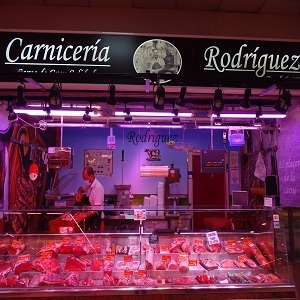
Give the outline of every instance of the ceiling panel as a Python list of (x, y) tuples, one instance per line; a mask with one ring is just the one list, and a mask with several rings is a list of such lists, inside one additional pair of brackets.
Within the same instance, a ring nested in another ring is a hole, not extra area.
[(210, 11), (217, 11), (219, 6), (221, 2), (221, 0), (209, 0), (211, 1), (204, 0), (200, 0), (196, 1), (192, 0), (178, 0), (176, 8), (178, 9), (185, 10), (191, 10)]
[(162, 0), (158, 1), (140, 0), (133, 0), (133, 6), (134, 8), (153, 9), (175, 9), (176, 7), (176, 0)]
[(259, 12), (260, 9), (264, 2), (267, 2), (264, 0), (253, 0), (249, 1), (231, 0), (222, 0), (220, 7), (219, 6), (219, 11), (230, 12), (249, 13), (255, 13)]
[(262, 7), (260, 11), (260, 13), (271, 14), (278, 14), (285, 15), (283, 14), (292, 15), (299, 15), (300, 13), (300, 1), (298, 0), (268, 0)]
[(81, 7), (85, 7), (89, 6), (89, 0), (44, 0), (45, 4), (48, 6), (63, 6), (61, 7), (68, 6)]
[(111, 8), (132, 8), (132, 0), (115, 0), (113, 1), (109, 0), (89, 0), (90, 6), (93, 7)]

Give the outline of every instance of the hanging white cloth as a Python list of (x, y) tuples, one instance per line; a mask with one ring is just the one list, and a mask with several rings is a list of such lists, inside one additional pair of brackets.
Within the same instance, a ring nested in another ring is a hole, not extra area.
[(263, 155), (259, 152), (255, 167), (254, 176), (258, 178), (264, 182), (265, 181), (266, 173), (266, 167), (264, 161)]

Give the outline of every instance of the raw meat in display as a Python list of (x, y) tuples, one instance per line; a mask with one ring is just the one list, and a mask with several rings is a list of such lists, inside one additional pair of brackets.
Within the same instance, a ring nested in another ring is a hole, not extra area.
[(15, 280), (12, 287), (20, 288), (24, 288), (29, 286), (29, 281), (30, 281), (28, 277), (22, 277), (24, 278), (20, 278), (16, 280)]
[(33, 266), (31, 262), (29, 261), (17, 261), (14, 266), (14, 274), (18, 275), (24, 272), (30, 271), (33, 270)]
[(156, 270), (166, 270), (167, 268), (167, 266), (166, 262), (162, 261), (164, 260), (159, 260), (156, 265)]
[(215, 281), (213, 277), (211, 276), (210, 276), (203, 274), (204, 275), (200, 275), (196, 276), (196, 281), (197, 279), (198, 283), (203, 284), (208, 284), (215, 283)]
[(9, 255), (18, 255), (25, 251), (27, 245), (25, 243), (21, 244), (23, 243), (12, 243), (12, 244), (8, 252)]
[(220, 267), (225, 268), (233, 268), (234, 266), (234, 261), (230, 259), (225, 259), (221, 261), (220, 266)]
[(7, 254), (9, 250), (11, 245), (10, 243), (2, 242), (0, 245), (0, 255), (2, 255)]
[(229, 280), (229, 282), (234, 284), (239, 283), (247, 283), (247, 280), (244, 278), (239, 274), (232, 273), (228, 273), (227, 276)]
[(169, 270), (177, 270), (178, 269), (178, 265), (175, 260), (172, 260), (168, 263), (167, 268)]
[(64, 270), (67, 271), (86, 271), (86, 265), (81, 261), (78, 258), (74, 257), (68, 257), (66, 261), (65, 267)]
[(0, 287), (3, 288), (9, 287), (13, 287), (14, 283), (19, 279), (19, 276), (18, 275), (14, 275), (6, 278), (2, 278), (0, 283)]
[(153, 268), (154, 255), (154, 251), (153, 251), (152, 247), (150, 247), (146, 250), (145, 265), (146, 270), (152, 270)]
[(0, 264), (0, 275), (1, 277), (5, 277), (8, 273), (12, 271), (12, 262), (6, 261), (1, 261)]
[(260, 250), (259, 250), (257, 246), (252, 243), (249, 244), (251, 251), (253, 255), (258, 262), (261, 267), (265, 269), (269, 269), (271, 268), (270, 265), (266, 259), (262, 254)]
[(261, 276), (264, 280), (265, 282), (270, 283), (282, 283), (282, 279), (281, 279), (277, 276), (275, 274), (269, 273), (267, 274), (259, 274), (259, 276)]
[(83, 279), (82, 284), (84, 286), (95, 286), (94, 280), (92, 278), (88, 277), (87, 277)]
[(189, 266), (187, 261), (183, 261), (179, 262), (179, 270), (181, 273), (185, 273), (189, 271)]
[(247, 268), (247, 265), (243, 262), (237, 260), (233, 260), (234, 264), (239, 268)]
[(81, 255), (85, 255), (90, 254), (93, 250), (93, 245), (90, 243), (78, 243), (80, 244), (76, 244), (73, 249), (73, 255), (76, 257), (80, 257)]
[(60, 245), (59, 249), (59, 253), (62, 254), (73, 254), (73, 252), (74, 244), (70, 243), (64, 243)]
[(70, 275), (65, 278), (63, 282), (65, 286), (78, 286), (79, 284), (79, 274), (77, 273), (71, 273)]
[(34, 275), (29, 284), (29, 287), (38, 287), (41, 281), (44, 276), (44, 274), (36, 274), (38, 275)]
[(177, 278), (173, 278), (172, 280), (172, 284), (177, 285), (192, 285), (197, 284), (197, 280), (193, 278), (187, 277), (181, 277)]
[(162, 284), (162, 280), (161, 276), (157, 276), (157, 280), (156, 278), (157, 284)]
[(189, 254), (190, 252), (190, 243), (188, 241), (184, 241), (181, 245), (180, 247), (183, 253), (184, 252)]
[(165, 283), (168, 284), (172, 283), (172, 278), (168, 276), (166, 276), (165, 279)]
[(214, 278), (215, 282), (217, 282), (221, 284), (225, 284), (228, 283), (228, 278), (224, 275), (215, 275)]
[(269, 242), (257, 242), (257, 245), (259, 249), (262, 253), (266, 255), (267, 258), (269, 263), (270, 263), (273, 268), (274, 266), (274, 249)]
[(113, 270), (114, 265), (114, 261), (110, 260), (106, 260), (104, 261), (103, 270), (104, 274), (111, 275)]
[(250, 260), (249, 258), (245, 260), (245, 264), (251, 268), (257, 268), (257, 264), (251, 259)]
[(181, 247), (182, 243), (186, 242), (186, 240), (185, 239), (181, 239), (177, 238), (173, 240), (170, 246), (170, 253), (177, 253), (181, 252)]
[(102, 260), (98, 259), (94, 259), (96, 260), (93, 260), (90, 268), (91, 271), (99, 271), (103, 268), (104, 264), (104, 260), (100, 259)]
[(218, 268), (218, 264), (214, 261), (211, 259), (202, 259), (199, 261), (202, 266), (207, 270), (211, 270), (216, 269)]
[(221, 244), (221, 246), (226, 252), (231, 253), (242, 253), (244, 252), (243, 248), (243, 244), (241, 242), (231, 241), (222, 241)]
[(264, 278), (259, 275), (254, 275), (250, 272), (245, 272), (247, 273), (242, 273), (242, 276), (249, 282), (256, 283), (260, 283), (264, 282)]
[(50, 243), (43, 247), (38, 251), (37, 256), (43, 256), (44, 252), (51, 253), (50, 257), (57, 257), (58, 253), (59, 255), (59, 251), (61, 244), (62, 243), (54, 242), (52, 243)]
[(108, 274), (104, 274), (103, 283), (104, 286), (111, 286), (116, 285), (116, 281), (118, 281), (118, 279), (113, 276), (111, 276)]
[(219, 244), (215, 244), (209, 245), (208, 241), (206, 244), (207, 251), (208, 250), (211, 252), (221, 252), (221, 245)]
[(49, 272), (45, 272), (47, 273), (42, 273), (40, 277), (40, 281), (39, 285), (42, 286), (49, 286), (47, 285), (56, 286), (64, 286), (64, 279), (66, 279), (62, 275)]
[(193, 251), (196, 253), (202, 253), (206, 252), (206, 248), (202, 245), (199, 244), (195, 244), (193, 247)]
[(93, 245), (93, 249), (88, 253), (91, 254), (100, 254), (102, 253), (103, 245), (97, 244), (93, 244), (92, 247)]
[(32, 262), (33, 266), (34, 269), (41, 272), (49, 271), (55, 273), (59, 272), (61, 270), (61, 266), (59, 262), (56, 258), (46, 258), (38, 257)]

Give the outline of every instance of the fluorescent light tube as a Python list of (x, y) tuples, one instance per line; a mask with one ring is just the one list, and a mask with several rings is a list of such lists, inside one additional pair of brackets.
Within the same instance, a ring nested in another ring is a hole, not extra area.
[[(130, 111), (130, 115), (132, 116), (149, 117), (173, 117), (174, 115), (174, 113), (170, 112), (158, 112), (160, 111), (150, 112), (145, 111), (141, 112), (135, 111)], [(186, 113), (188, 112), (182, 113), (184, 112), (179, 112), (178, 115), (180, 117), (192, 117), (192, 113)], [(119, 111), (115, 111), (115, 116), (125, 116), (127, 115), (126, 112)]]

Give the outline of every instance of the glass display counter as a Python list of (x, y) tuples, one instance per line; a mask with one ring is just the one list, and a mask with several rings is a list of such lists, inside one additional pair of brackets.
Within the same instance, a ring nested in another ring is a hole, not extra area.
[[(75, 297), (96, 296), (105, 295), (107, 299), (115, 299), (119, 296), (137, 299), (150, 299), (155, 294), (157, 299), (165, 299), (169, 295), (181, 295), (180, 299), (196, 299), (200, 294), (207, 299), (248, 299), (250, 294), (252, 299), (291, 298), (295, 297), (295, 286), (291, 284), (286, 246), (286, 237), (280, 210), (217, 210), (213, 209), (185, 210), (182, 215), (204, 215), (203, 227), (193, 231), (190, 227), (171, 226), (167, 211), (142, 211), (143, 217), (131, 209), (119, 211), (105, 209), (100, 219), (100, 228), (91, 230), (85, 227), (87, 220), (78, 218), (78, 210), (57, 210), (6, 211), (3, 215), (2, 233), (0, 237), (0, 297), (15, 298), (21, 294), (25, 297)], [(133, 225), (122, 228), (109, 225), (106, 221), (119, 218)], [(24, 231), (15, 232), (15, 217), (18, 213), (24, 220)], [(161, 228), (153, 225), (163, 220), (168, 223)], [(144, 222), (149, 222), (154, 226), (144, 226)]]

